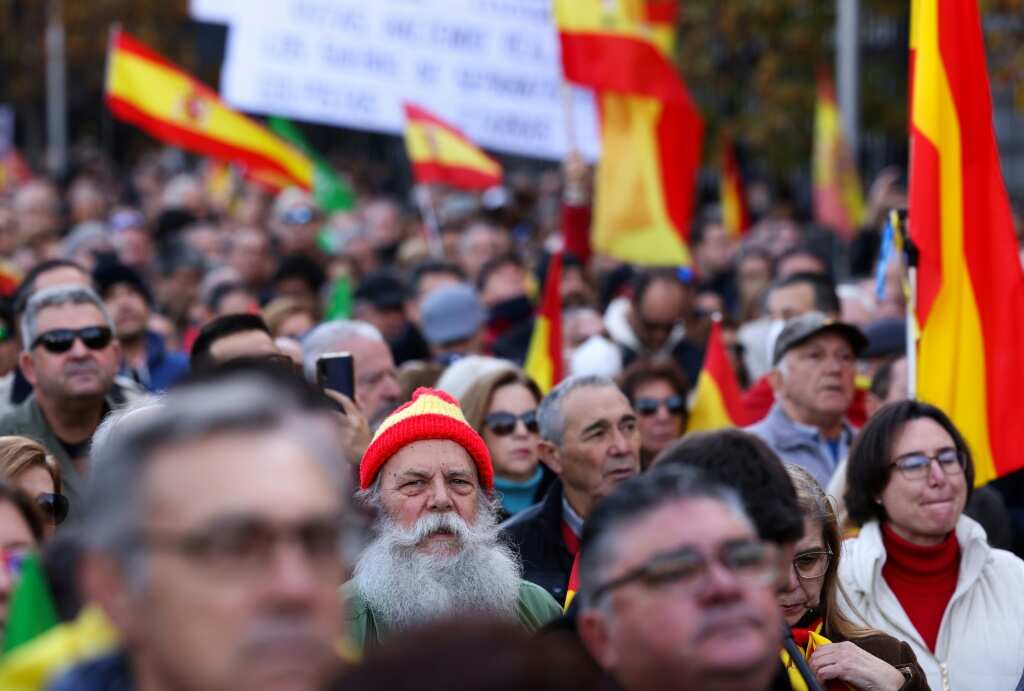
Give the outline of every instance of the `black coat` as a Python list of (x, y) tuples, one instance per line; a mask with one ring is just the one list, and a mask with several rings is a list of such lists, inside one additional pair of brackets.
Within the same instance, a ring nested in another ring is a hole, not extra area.
[(564, 602), (574, 558), (565, 545), (561, 530), (563, 515), (561, 482), (556, 480), (545, 495), (542, 501), (520, 512), (501, 525), (502, 538), (517, 549), (521, 557), (524, 571), (523, 578), (544, 588), (560, 603)]

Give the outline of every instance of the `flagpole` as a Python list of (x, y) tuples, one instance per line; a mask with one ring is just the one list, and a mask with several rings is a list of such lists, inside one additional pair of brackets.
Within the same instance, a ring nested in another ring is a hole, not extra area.
[(912, 240), (906, 210), (890, 210), (890, 215), (896, 231), (902, 235), (904, 250), (904, 255), (907, 266), (908, 289), (906, 299), (906, 313), (905, 317), (906, 331), (907, 393), (909, 399), (917, 399), (917, 343), (918, 337), (916, 319), (918, 260), (918, 251)]
[(562, 102), (565, 128), (566, 133), (567, 155), (574, 153), (578, 150), (578, 143), (575, 122), (574, 97), (571, 85), (563, 81), (561, 89), (561, 98)]
[(415, 195), (425, 226), (429, 251), (432, 257), (439, 259), (444, 257), (443, 244), (441, 240), (440, 227), (434, 203), (434, 197), (431, 185), (417, 185)]

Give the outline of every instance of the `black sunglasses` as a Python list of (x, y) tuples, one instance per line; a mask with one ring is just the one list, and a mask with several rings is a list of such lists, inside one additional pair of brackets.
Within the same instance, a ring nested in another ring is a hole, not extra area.
[(65, 495), (54, 493), (40, 493), (36, 498), (37, 503), (45, 517), (56, 525), (60, 525), (67, 517), (69, 510), (69, 501)]
[(108, 346), (113, 336), (111, 329), (105, 326), (91, 326), (78, 329), (56, 329), (42, 333), (31, 343), (31, 350), (41, 345), (50, 353), (58, 354), (66, 352), (71, 349), (76, 338), (81, 339), (84, 345), (91, 350), (100, 350)]
[(661, 405), (665, 405), (669, 413), (673, 415), (680, 414), (685, 409), (685, 403), (683, 397), (675, 395), (664, 399), (646, 398), (640, 398), (635, 401), (634, 408), (638, 414), (646, 417), (656, 414), (658, 409)]
[(522, 420), (526, 428), (529, 433), (537, 433), (539, 429), (535, 409), (524, 413), (518, 416), (509, 412), (499, 411), (488, 414), (484, 419), (484, 423), (491, 432), (498, 436), (506, 436), (512, 434), (515, 430), (518, 420)]

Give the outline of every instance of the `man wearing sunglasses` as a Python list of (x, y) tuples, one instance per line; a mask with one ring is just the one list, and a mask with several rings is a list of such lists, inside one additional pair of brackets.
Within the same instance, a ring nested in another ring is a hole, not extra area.
[(763, 691), (770, 688), (777, 669), (783, 619), (773, 596), (779, 558), (773, 545), (759, 539), (735, 492), (708, 481), (698, 469), (665, 465), (626, 482), (595, 508), (584, 528), (581, 549), (578, 630), (583, 643), (596, 661), (626, 691)]
[(114, 380), (121, 358), (120, 347), (114, 335), (113, 324), (101, 299), (89, 288), (76, 285), (61, 285), (39, 290), (27, 302), (21, 322), (23, 349), (19, 363), (23, 373), (34, 389), (32, 395), (0, 420), (0, 433), (26, 436), (39, 442), (57, 459), (64, 481), (64, 492), (71, 504), (70, 518), (75, 519), (92, 436), (105, 414), (120, 404), (114, 395)]

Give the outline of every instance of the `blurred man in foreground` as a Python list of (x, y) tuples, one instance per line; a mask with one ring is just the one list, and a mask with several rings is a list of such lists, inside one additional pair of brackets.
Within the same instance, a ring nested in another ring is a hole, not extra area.
[(212, 384), (191, 385), (169, 395), (162, 404), (124, 421), (97, 458), (87, 497), (83, 580), (87, 596), (100, 605), (118, 631), (124, 646), (119, 652), (79, 665), (52, 688), (69, 690), (111, 688), (219, 690), (318, 689), (338, 663), (336, 648), (340, 615), (336, 588), (344, 573), (338, 540), (345, 510), (339, 460), (333, 450), (329, 416), (303, 410), (295, 394), (257, 377), (237, 375)]

